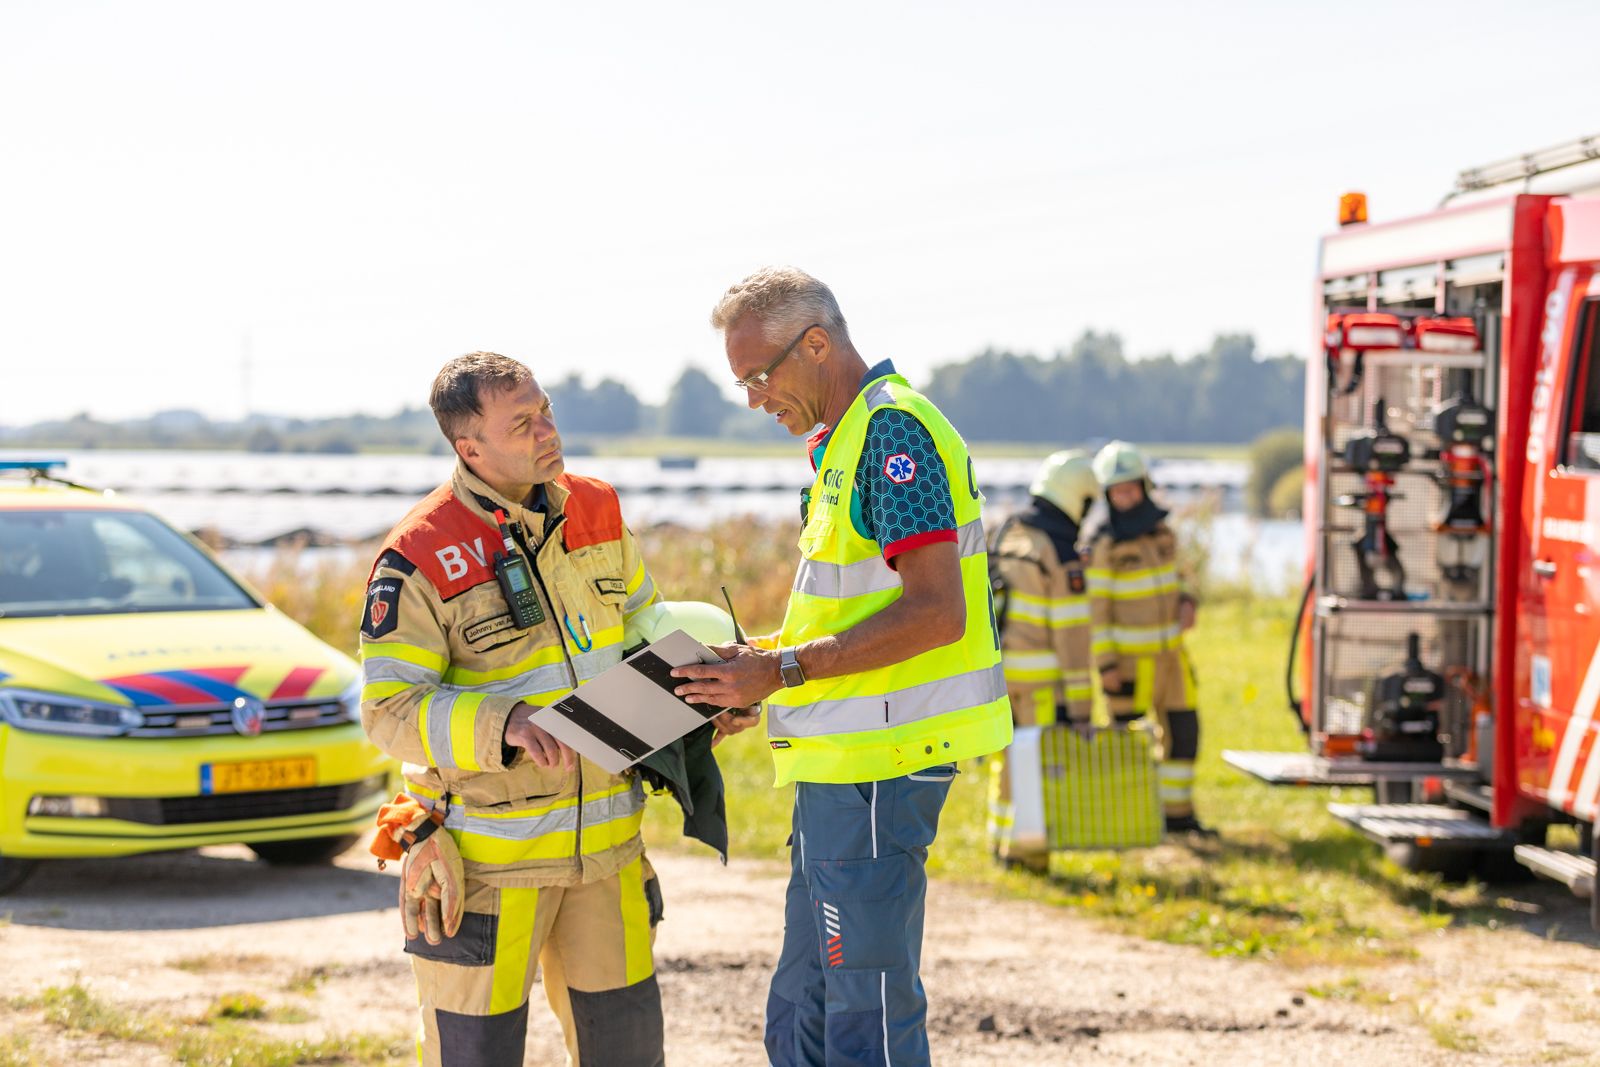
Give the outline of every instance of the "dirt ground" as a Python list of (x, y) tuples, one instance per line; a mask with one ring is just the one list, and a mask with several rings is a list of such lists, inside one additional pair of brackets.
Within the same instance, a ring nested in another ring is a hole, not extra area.
[[(1428, 940), (1416, 961), (1363, 969), (1294, 969), (1270, 962), (1210, 958), (1196, 951), (1115, 934), (1068, 912), (937, 883), (930, 890), (924, 972), (935, 1061), (945, 1065), (1174, 1064), (1317, 1064), (1600, 1063), (1600, 948), (1587, 932), (1585, 907), (1553, 890), (1528, 889), (1538, 919), (1513, 928), (1448, 930)], [(347, 853), (336, 867), (305, 870), (268, 869), (238, 846), (185, 854), (49, 865), (11, 897), (0, 899), (0, 954), (10, 998), (81, 980), (99, 999), (177, 1019), (196, 1019), (220, 993), (255, 992), (284, 1020), (251, 1024), (276, 1037), (314, 1037), (337, 1033), (408, 1034), (414, 1027), (413, 987), (399, 945), (394, 870), (378, 874), (362, 850)], [(716, 1067), (764, 1063), (760, 1040), (767, 979), (779, 946), (784, 870), (772, 864), (736, 863), (724, 869), (713, 858), (669, 853), (652, 857), (663, 877), (668, 910), (657, 943), (670, 1063)], [(0, 1032), (26, 1035), (29, 1050), (47, 1062), (132, 1065), (169, 1062), (154, 1046), (88, 1038), (51, 1027), (37, 1011), (0, 1008)], [(555, 1026), (536, 990), (527, 1065), (563, 1063)]]

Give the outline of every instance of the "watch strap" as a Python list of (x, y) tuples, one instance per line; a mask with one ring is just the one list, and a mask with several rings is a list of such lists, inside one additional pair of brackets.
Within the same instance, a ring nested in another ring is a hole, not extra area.
[(795, 648), (791, 646), (779, 650), (780, 664), (780, 674), (785, 687), (794, 687), (805, 684), (806, 679), (804, 673), (798, 662)]

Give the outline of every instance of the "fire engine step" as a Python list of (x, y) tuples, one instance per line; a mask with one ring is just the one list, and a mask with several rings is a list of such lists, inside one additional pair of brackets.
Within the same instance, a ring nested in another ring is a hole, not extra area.
[(1382, 804), (1374, 805), (1330, 804), (1327, 809), (1334, 817), (1346, 823), (1370, 839), (1382, 845), (1405, 843), (1424, 848), (1453, 848), (1479, 850), (1499, 848), (1511, 849), (1515, 842), (1514, 836), (1506, 831), (1494, 828), (1475, 813), (1447, 806), (1426, 804)]
[(1592, 898), (1594, 892), (1596, 873), (1596, 864), (1594, 860), (1574, 853), (1554, 850), (1532, 845), (1516, 845), (1514, 852), (1516, 860), (1540, 876), (1560, 882), (1570, 888), (1574, 895), (1583, 898)]
[(1269, 784), (1303, 786), (1328, 786), (1335, 785), (1370, 786), (1382, 781), (1406, 781), (1426, 778), (1457, 779), (1478, 779), (1480, 772), (1475, 768), (1428, 762), (1380, 762), (1351, 757), (1330, 758), (1290, 752), (1225, 750), (1221, 755), (1226, 763)]
[(1489, 785), (1480, 781), (1462, 781), (1453, 780), (1442, 783), (1446, 799), (1460, 805), (1476, 809), (1485, 815), (1491, 814), (1493, 803), (1493, 792)]

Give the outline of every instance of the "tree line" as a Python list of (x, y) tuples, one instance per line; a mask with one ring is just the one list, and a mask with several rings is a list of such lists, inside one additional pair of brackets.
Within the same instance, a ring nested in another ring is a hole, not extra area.
[[(937, 367), (926, 382), (913, 382), (935, 401), (969, 441), (1066, 442), (1115, 437), (1150, 443), (1246, 443), (1269, 430), (1301, 422), (1305, 377), (1305, 361), (1294, 355), (1263, 356), (1248, 334), (1219, 334), (1205, 351), (1183, 360), (1167, 355), (1130, 360), (1118, 334), (1089, 332), (1049, 358), (991, 349), (966, 360)], [(719, 383), (693, 366), (682, 373), (661, 408), (654, 410), (634, 400), (624, 384), (608, 379), (587, 387), (575, 375), (551, 388), (565, 432), (780, 438), (786, 434), (770, 420), (752, 418), (742, 404), (730, 401)]]
[[(912, 382), (940, 406), (969, 441), (1069, 443), (1114, 437), (1149, 443), (1244, 443), (1273, 428), (1301, 423), (1305, 362), (1294, 355), (1263, 356), (1248, 334), (1219, 334), (1207, 349), (1184, 360), (1168, 355), (1130, 359), (1118, 334), (1087, 331), (1070, 346), (1047, 357), (994, 349), (936, 368), (926, 381)], [(449, 451), (426, 408), (409, 407), (391, 416), (356, 415), (311, 419), (256, 415), (234, 422), (214, 421), (197, 412), (165, 412), (150, 418), (109, 422), (86, 415), (0, 431), (0, 445), (8, 447), (241, 449), (260, 452)], [(578, 444), (585, 437), (650, 436), (782, 440), (788, 436), (773, 420), (753, 416), (722, 382), (693, 365), (681, 372), (662, 405), (645, 404), (626, 384), (608, 376), (591, 385), (575, 374), (544, 384), (555, 405), (563, 434)]]

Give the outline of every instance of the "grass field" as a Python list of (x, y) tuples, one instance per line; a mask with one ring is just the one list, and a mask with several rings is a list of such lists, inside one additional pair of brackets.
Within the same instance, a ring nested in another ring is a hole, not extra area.
[[(988, 766), (965, 764), (950, 797), (929, 865), (932, 873), (1086, 912), (1141, 936), (1201, 946), (1211, 953), (1268, 957), (1297, 962), (1362, 962), (1407, 955), (1418, 937), (1453, 921), (1481, 919), (1491, 903), (1480, 887), (1455, 885), (1395, 868), (1377, 849), (1327, 816), (1325, 807), (1340, 791), (1267, 787), (1224, 765), (1222, 749), (1302, 750), (1302, 741), (1280, 688), (1294, 603), (1251, 596), (1247, 590), (1214, 588), (1188, 645), (1200, 676), (1203, 734), (1195, 796), (1200, 817), (1223, 832), (1219, 841), (1182, 841), (1125, 853), (1081, 853), (1059, 857), (1051, 880), (998, 869), (989, 861), (984, 832)], [(719, 586), (728, 584), (745, 627), (753, 633), (776, 628), (793, 572), (793, 531), (731, 521), (704, 531), (665, 528), (641, 533), (643, 548), (659, 586), (670, 598), (719, 601)], [(791, 791), (771, 789), (772, 763), (759, 731), (749, 731), (718, 749), (727, 782), (733, 853), (742, 857), (785, 862)], [(286, 555), (254, 581), (286, 612), (341, 648), (352, 651), (365, 574), (364, 564), (307, 571)], [(652, 848), (701, 847), (682, 843), (673, 803), (652, 803), (646, 829)], [(1370, 791), (1346, 789), (1342, 799), (1367, 799)]]
[[(1187, 841), (1121, 853), (1089, 852), (1058, 857), (1050, 879), (998, 869), (988, 858), (984, 827), (988, 767), (977, 763), (964, 765), (946, 808), (929, 864), (931, 873), (1085, 912), (1143, 937), (1198, 946), (1214, 954), (1269, 957), (1295, 963), (1362, 963), (1410, 955), (1415, 939), (1489, 903), (1478, 887), (1446, 885), (1435, 876), (1407, 873), (1385, 861), (1377, 849), (1333, 820), (1324, 808), (1338, 790), (1269, 788), (1227, 767), (1219, 757), (1223, 748), (1296, 750), (1303, 746), (1279, 688), (1293, 605), (1287, 601), (1232, 599), (1205, 609), (1190, 643), (1202, 684), (1203, 743), (1196, 790), (1198, 811), (1223, 834), (1216, 842)], [(754, 730), (718, 748), (729, 789), (730, 828), (735, 855), (785, 862), (791, 788), (771, 789), (771, 760)], [(680, 847), (674, 805), (652, 803), (646, 833), (653, 847)], [(1371, 795), (1366, 790), (1345, 790), (1344, 800)]]

